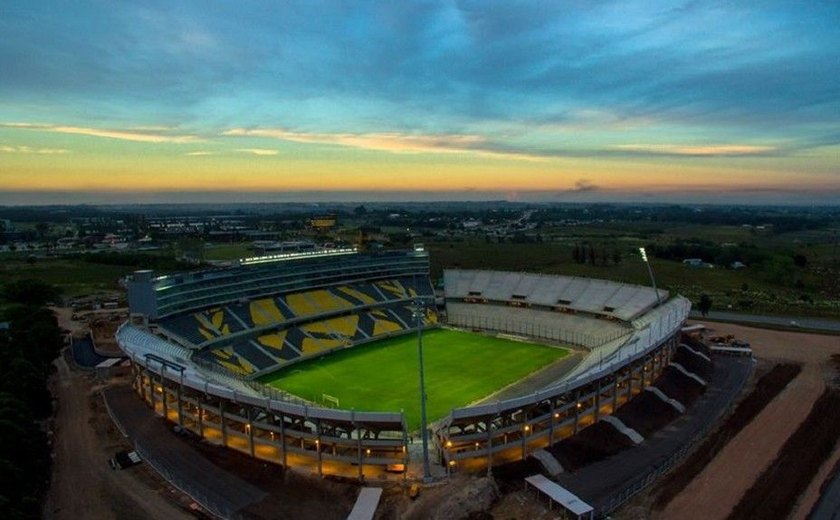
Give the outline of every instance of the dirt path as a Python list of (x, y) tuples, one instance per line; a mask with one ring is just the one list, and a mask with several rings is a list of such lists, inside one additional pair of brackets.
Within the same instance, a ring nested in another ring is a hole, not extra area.
[(840, 459), (840, 444), (838, 444), (829, 458), (824, 462), (808, 487), (799, 499), (798, 503), (790, 516), (790, 520), (806, 520), (809, 514), (816, 504), (820, 497), (820, 489), (822, 485), (828, 477), (831, 471)]
[(92, 520), (119, 519), (188, 519), (192, 517), (170, 503), (138, 478), (142, 466), (122, 471), (113, 471), (106, 462), (114, 446), (98, 436), (93, 426), (96, 420), (91, 410), (90, 401), (91, 384), (85, 376), (71, 371), (62, 357), (56, 363), (58, 369), (54, 391), (59, 403), (59, 408), (55, 423), (55, 457), (51, 488), (47, 497), (44, 512), (46, 518), (58, 520), (82, 518)]
[(781, 446), (807, 415), (813, 402), (823, 390), (828, 369), (828, 358), (833, 353), (840, 353), (840, 338), (833, 336), (771, 331), (727, 324), (705, 323), (716, 335), (732, 334), (751, 343), (756, 357), (769, 360), (791, 361), (804, 364), (799, 376), (724, 448), (696, 479), (661, 512), (653, 518), (710, 519), (725, 518), (760, 474), (775, 458)]

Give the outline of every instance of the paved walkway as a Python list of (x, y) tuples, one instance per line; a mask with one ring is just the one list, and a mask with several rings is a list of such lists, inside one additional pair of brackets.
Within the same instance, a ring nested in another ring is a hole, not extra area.
[(715, 371), (705, 394), (684, 414), (634, 448), (625, 450), (610, 458), (587, 466), (573, 473), (563, 473), (556, 481), (598, 509), (604, 508), (609, 502), (637, 479), (660, 466), (672, 455), (688, 443), (700, 431), (709, 424), (716, 421), (742, 389), (751, 371), (753, 362), (751, 358), (715, 357)]
[(150, 408), (144, 405), (130, 387), (121, 386), (104, 389), (103, 395), (118, 425), (143, 451), (149, 462), (174, 485), (208, 508), (227, 517), (234, 517), (236, 512), (262, 500), (268, 494), (258, 488), (213, 464), (192, 447), (176, 438), (164, 421), (156, 416)]
[(838, 471), (827, 486), (820, 497), (814, 509), (810, 513), (810, 518), (814, 520), (835, 520), (840, 519), (840, 471)]
[(690, 319), (699, 320), (703, 319), (715, 321), (739, 323), (758, 325), (769, 325), (774, 326), (799, 328), (817, 331), (836, 332), (840, 332), (840, 320), (826, 318), (822, 318), (787, 316), (769, 316), (723, 311), (711, 311), (704, 319), (699, 311), (693, 309), (690, 314)]

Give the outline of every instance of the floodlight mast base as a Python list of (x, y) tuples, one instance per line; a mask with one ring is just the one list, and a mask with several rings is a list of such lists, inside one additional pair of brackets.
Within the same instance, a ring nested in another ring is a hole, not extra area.
[(426, 407), (426, 398), (424, 376), (423, 349), (422, 338), (422, 319), (425, 309), (421, 298), (416, 298), (414, 311), (416, 320), (419, 364), (419, 378), (421, 409), (421, 433), (423, 457), (423, 466), (424, 474), (423, 479), (424, 483), (428, 483), (432, 481), (428, 448), (428, 433)]

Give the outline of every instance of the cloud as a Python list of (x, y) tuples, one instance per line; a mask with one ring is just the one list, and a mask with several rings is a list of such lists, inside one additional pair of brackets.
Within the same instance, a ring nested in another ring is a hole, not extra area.
[(557, 197), (565, 197), (570, 195), (594, 193), (601, 191), (601, 187), (595, 184), (589, 179), (582, 178), (575, 181), (574, 186), (575, 187), (555, 193)]
[(634, 153), (658, 155), (693, 156), (735, 156), (766, 155), (775, 152), (778, 148), (771, 146), (745, 145), (741, 144), (701, 145), (656, 144), (624, 144), (611, 147), (616, 150)]
[(187, 156), (204, 156), (217, 155), (217, 152), (207, 151), (191, 151), (193, 152), (188, 152), (183, 155)]
[(0, 152), (5, 153), (37, 154), (44, 155), (53, 155), (70, 153), (70, 150), (65, 149), (47, 148), (35, 148), (27, 146), (16, 146), (2, 145), (0, 148)]
[(236, 149), (237, 152), (247, 153), (260, 156), (273, 156), (279, 153), (277, 150), (257, 148), (246, 148), (244, 149)]
[(108, 129), (74, 126), (68, 126), (48, 124), (14, 123), (0, 123), (0, 128), (10, 128), (80, 135), (148, 143), (192, 143), (202, 141), (196, 135), (172, 134), (171, 129), (158, 127), (129, 129), (125, 130), (119, 129)]
[(587, 179), (578, 179), (575, 183), (575, 187), (569, 191), (578, 192), (586, 192), (595, 191), (600, 188)]
[(256, 129), (234, 128), (223, 132), (222, 135), (232, 137), (253, 137), (270, 138), (299, 143), (334, 145), (394, 153), (469, 153), (501, 159), (530, 160), (545, 160), (542, 157), (510, 149), (504, 150), (493, 148), (497, 145), (482, 136), (463, 134), (411, 134), (391, 132), (387, 133), (313, 133), (297, 132), (279, 128), (260, 128)]

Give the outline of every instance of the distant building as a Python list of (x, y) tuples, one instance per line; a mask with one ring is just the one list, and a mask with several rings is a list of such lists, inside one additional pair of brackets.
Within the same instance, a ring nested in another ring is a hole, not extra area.
[(336, 226), (337, 220), (336, 215), (322, 215), (313, 217), (309, 221), (309, 227), (319, 232), (326, 232), (332, 229)]
[(746, 268), (747, 266), (743, 263), (739, 261), (735, 261), (731, 263), (730, 267), (735, 270)]
[(464, 229), (475, 229), (481, 226), (482, 222), (479, 220), (474, 219), (470, 219), (463, 222), (462, 225)]
[(687, 265), (693, 267), (702, 267), (704, 264), (703, 260), (698, 258), (691, 258), (687, 259), (684, 259), (682, 264)]

